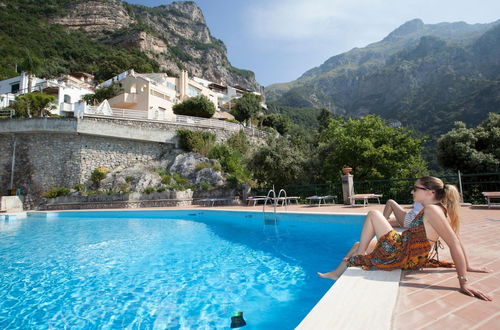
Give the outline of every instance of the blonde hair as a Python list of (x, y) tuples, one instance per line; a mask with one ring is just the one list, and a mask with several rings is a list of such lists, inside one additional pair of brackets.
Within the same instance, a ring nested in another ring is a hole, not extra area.
[(438, 178), (430, 176), (426, 176), (418, 179), (419, 182), (427, 189), (435, 191), (435, 195), (437, 200), (444, 206), (452, 228), (457, 235), (459, 233), (460, 223), (459, 208), (460, 210), (460, 195), (455, 185), (444, 184), (442, 180)]

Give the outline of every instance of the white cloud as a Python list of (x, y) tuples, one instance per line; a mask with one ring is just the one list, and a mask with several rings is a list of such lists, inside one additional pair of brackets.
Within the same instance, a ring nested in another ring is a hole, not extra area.
[(256, 39), (288, 41), (309, 39), (322, 40), (331, 40), (348, 38), (373, 42), (377, 41), (372, 38), (376, 36), (381, 38), (406, 21), (415, 18), (422, 18), (425, 23), (434, 23), (446, 21), (457, 21), (464, 20), (470, 23), (489, 22), (496, 20), (500, 11), (500, 0), (481, 0), (473, 2), (466, 0), (313, 0), (254, 0), (247, 5), (246, 12), (246, 25)]

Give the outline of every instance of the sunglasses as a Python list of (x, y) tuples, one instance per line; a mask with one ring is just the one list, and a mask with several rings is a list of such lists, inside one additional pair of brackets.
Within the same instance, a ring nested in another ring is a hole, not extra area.
[(427, 188), (414, 185), (412, 189), (412, 191), (415, 191), (419, 189), (422, 190), (431, 190)]

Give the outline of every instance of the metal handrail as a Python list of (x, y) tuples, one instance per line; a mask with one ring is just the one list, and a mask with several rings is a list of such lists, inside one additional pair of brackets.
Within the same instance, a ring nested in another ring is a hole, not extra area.
[[(265, 137), (267, 134), (264, 132), (243, 126), (243, 125), (215, 119), (181, 115), (176, 115), (162, 119), (148, 119), (148, 112), (144, 110), (129, 109), (115, 108), (111, 108), (113, 114), (109, 115), (90, 113), (85, 113), (83, 117), (100, 117), (109, 118), (132, 119), (147, 120), (153, 122), (162, 122), (177, 125), (212, 128), (219, 128), (232, 131), (239, 131), (243, 129), (244, 131), (253, 136)], [(95, 111), (97, 107), (95, 106), (88, 106), (89, 110)]]

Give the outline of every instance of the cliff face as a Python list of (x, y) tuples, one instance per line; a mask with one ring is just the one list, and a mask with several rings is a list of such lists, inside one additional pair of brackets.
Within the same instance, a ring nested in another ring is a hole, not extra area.
[(76, 2), (75, 2), (68, 5), (65, 9), (67, 13), (65, 16), (52, 18), (51, 23), (55, 24), (59, 24), (71, 29), (81, 29), (89, 33), (98, 35), (104, 31), (115, 31), (136, 23), (136, 20), (126, 11), (121, 2), (117, 1), (109, 1), (105, 2), (101, 1), (90, 1)]
[(160, 64), (161, 69), (177, 74), (183, 69), (187, 70), (191, 76), (198, 76), (218, 83), (241, 86), (252, 90), (259, 91), (261, 86), (256, 82), (253, 72), (232, 67), (227, 57), (227, 51), (223, 42), (212, 37), (201, 10), (194, 2), (178, 2), (153, 8), (132, 5), (116, 0), (94, 0), (92, 1), (73, 1), (65, 7), (65, 13), (51, 19), (52, 23), (61, 25), (70, 29), (78, 29), (86, 31), (89, 35), (103, 43), (128, 49), (139, 49)]

